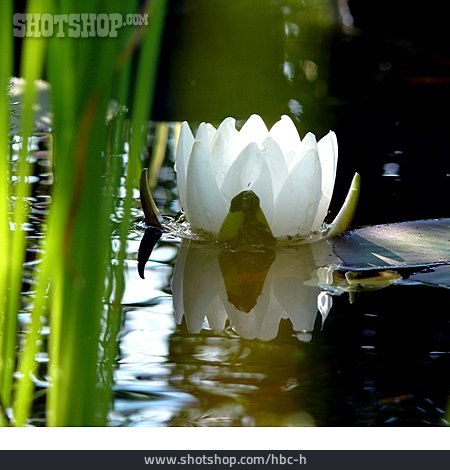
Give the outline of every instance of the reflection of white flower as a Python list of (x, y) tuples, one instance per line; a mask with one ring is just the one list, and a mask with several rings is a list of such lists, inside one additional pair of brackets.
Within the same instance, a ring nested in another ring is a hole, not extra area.
[(275, 237), (304, 236), (320, 230), (328, 210), (334, 187), (338, 153), (337, 141), (334, 132), (330, 132), (318, 142), (313, 134), (309, 133), (301, 140), (294, 124), (288, 116), (284, 116), (269, 131), (259, 115), (252, 115), (238, 132), (235, 127), (235, 119), (226, 118), (216, 130), (211, 124), (202, 123), (199, 127), (195, 139), (186, 121), (182, 126), (177, 149), (176, 161), (177, 181), (181, 205), (193, 230), (208, 232), (217, 236), (230, 207), (231, 200), (242, 191), (251, 190), (258, 196), (261, 208)]
[[(184, 315), (188, 330), (196, 334), (203, 328), (219, 331), (225, 330), (228, 321), (235, 332), (245, 339), (271, 340), (277, 336), (281, 319), (289, 319), (299, 339), (308, 340), (313, 329), (318, 310), (319, 288), (305, 284), (316, 268), (311, 246), (301, 246), (294, 248), (281, 248), (265, 252), (229, 251), (191, 241), (184, 241), (181, 247), (175, 268), (172, 286), (177, 323), (181, 323)], [(325, 318), (331, 307), (331, 303), (319, 298), (319, 311)]]

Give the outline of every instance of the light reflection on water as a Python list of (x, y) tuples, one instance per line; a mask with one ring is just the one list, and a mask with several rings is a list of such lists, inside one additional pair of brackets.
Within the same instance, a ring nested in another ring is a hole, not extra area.
[[(138, 276), (136, 257), (142, 230), (136, 229), (129, 241), (120, 353), (116, 374), (114, 407), (109, 425), (114, 426), (252, 426), (435, 425), (444, 424), (442, 402), (449, 385), (440, 382), (439, 375), (448, 370), (447, 354), (435, 352), (448, 350), (449, 322), (439, 316), (430, 325), (420, 320), (420, 307), (414, 309), (422, 295), (418, 288), (397, 286), (374, 292), (361, 292), (351, 296), (353, 303), (345, 296), (331, 298), (329, 293), (340, 294), (340, 289), (321, 291), (316, 284), (328, 284), (333, 279), (318, 268), (328, 256), (326, 247), (319, 245), (284, 248), (273, 253), (261, 252), (256, 267), (252, 265), (252, 255), (221, 252), (217, 247), (190, 240), (181, 241), (166, 235), (158, 242), (145, 269), (145, 281)], [(445, 299), (441, 290), (429, 290), (430, 294)], [(421, 371), (422, 376), (414, 377), (414, 370)]]
[[(396, 294), (385, 295), (379, 290), (374, 305), (385, 305), (386, 315), (392, 315), (392, 324), (379, 325), (386, 320), (380, 311), (358, 296), (353, 307), (345, 297), (337, 297), (339, 309), (335, 320), (329, 296), (314, 285), (317, 267), (312, 247), (284, 249), (272, 256), (265, 254), (267, 263), (259, 263), (259, 270), (243, 269), (239, 284), (229, 285), (233, 263), (220, 262), (220, 250), (194, 241), (172, 242), (162, 239), (153, 252), (145, 270), (145, 280), (140, 279), (136, 267), (136, 252), (130, 251), (129, 257), (119, 358), (115, 386), (115, 402), (110, 424), (116, 426), (298, 426), (321, 425), (419, 425), (442, 424), (442, 411), (435, 401), (438, 388), (424, 388), (423, 379), (412, 380), (404, 370), (417, 367), (435, 382), (440, 371), (447, 370), (445, 354), (429, 355), (431, 326), (424, 333), (424, 344), (413, 355), (421, 359), (415, 366), (402, 351), (400, 363), (389, 356), (416, 345), (420, 327), (413, 311), (407, 333), (411, 339), (401, 339), (406, 327), (399, 320), (396, 305), (404, 294), (395, 286)], [(360, 305), (364, 315), (351, 313)], [(329, 314), (331, 326), (321, 318), (319, 312), (325, 317)], [(384, 385), (391, 375), (394, 386)], [(317, 258), (324, 259), (319, 246)], [(248, 254), (241, 266), (249, 264)], [(137, 250), (135, 239), (129, 246)]]
[[(447, 381), (450, 328), (443, 309), (425, 322), (419, 313), (430, 308), (426, 300), (432, 298), (435, 305), (445, 305), (445, 297), (439, 289), (429, 287), (424, 296), (420, 287), (395, 286), (374, 293), (362, 292), (351, 305), (346, 297), (334, 297), (332, 309), (330, 295), (317, 287), (317, 282), (328, 283), (327, 273), (316, 269), (329, 256), (322, 245), (280, 249), (272, 253), (259, 253), (252, 267), (252, 255), (225, 253), (192, 240), (183, 243), (167, 234), (159, 241), (145, 269), (145, 281), (139, 277), (136, 258), (143, 229), (137, 224), (128, 238), (128, 257), (124, 269), (126, 284), (114, 388), (115, 396), (109, 426), (294, 426), (317, 425), (443, 425), (443, 408), (449, 388)], [(36, 241), (42, 236), (41, 225), (49, 200), (46, 172), (35, 187), (36, 191), (30, 201), (33, 212), (26, 267), (31, 272), (35, 265)], [(162, 173), (158, 203), (168, 215), (176, 215), (170, 210), (177, 207), (170, 154)], [(39, 368), (35, 383), (37, 390), (32, 425), (44, 425), (47, 354), (39, 355)], [(26, 306), (18, 318), (23, 330), (30, 318)], [(136, 193), (133, 215), (140, 222), (141, 214)], [(30, 295), (26, 278), (23, 295)], [(47, 338), (49, 329), (44, 325), (43, 336)]]
[[(314, 274), (316, 267), (314, 260), (314, 246), (305, 245), (296, 247), (272, 249), (263, 251), (233, 251), (184, 240), (177, 260), (172, 285), (177, 323), (181, 323), (184, 315), (189, 332), (197, 333), (204, 327), (217, 331), (225, 330), (228, 323), (239, 336), (245, 339), (257, 339), (268, 341), (277, 337), (280, 320), (288, 318), (294, 331), (301, 334), (307, 334), (312, 332), (318, 311), (318, 302), (319, 288), (307, 283)], [(329, 311), (324, 311), (325, 317)]]
[[(245, 303), (247, 311), (238, 309), (227, 300), (225, 281), (227, 267), (220, 269), (217, 249), (196, 244), (184, 243), (176, 263), (176, 275), (166, 262), (174, 258), (174, 250), (180, 245), (163, 242), (154, 250), (145, 271), (145, 280), (139, 279), (135, 261), (129, 261), (127, 269), (123, 327), (120, 338), (120, 356), (116, 379), (116, 398), (110, 424), (125, 426), (192, 425), (310, 425), (315, 423), (311, 413), (302, 409), (301, 398), (312, 374), (311, 359), (296, 336), (301, 331), (308, 340), (316, 322), (318, 288), (302, 285), (315, 267), (311, 250), (306, 248), (283, 251), (270, 258), (263, 275), (257, 271), (244, 273), (240, 283), (227, 287), (232, 290), (242, 288), (238, 302)], [(187, 282), (184, 299), (192, 294), (189, 306), (175, 312), (173, 302), (180, 308), (180, 299), (167, 294), (171, 283), (182, 285)], [(304, 310), (298, 302), (299, 297), (307, 302)], [(210, 315), (221, 316), (215, 324)], [(282, 298), (288, 293), (294, 298)], [(221, 297), (221, 311), (217, 299)], [(222, 288), (219, 297), (216, 289)], [(204, 320), (205, 312), (209, 322)]]
[[(294, 426), (317, 425), (442, 425), (448, 384), (450, 328), (443, 309), (425, 322), (420, 312), (429, 310), (427, 299), (433, 299), (433, 305), (445, 305), (445, 297), (439, 289), (429, 287), (424, 296), (420, 287), (395, 286), (374, 293), (362, 292), (351, 305), (346, 297), (334, 297), (332, 308), (330, 295), (317, 287), (317, 283), (326, 284), (333, 281), (331, 273), (316, 270), (329, 256), (325, 244), (284, 249), (256, 255), (227, 253), (192, 240), (182, 243), (168, 233), (159, 241), (145, 269), (145, 281), (139, 277), (136, 260), (143, 229), (138, 224), (130, 231), (124, 273), (126, 281), (114, 389), (114, 404), (108, 425), (113, 426)], [(46, 169), (36, 182), (30, 204), (32, 212), (26, 269), (30, 273), (35, 268), (38, 238), (42, 237), (41, 225), (50, 201), (48, 173)], [(173, 216), (178, 207), (173, 179), (173, 158), (170, 151), (160, 176), (157, 202), (166, 215)], [(39, 357), (34, 412), (30, 425), (44, 425), (47, 354), (43, 352)], [(136, 192), (132, 217), (139, 223), (142, 214)], [(30, 319), (27, 306), (18, 317), (22, 331)], [(29, 281), (25, 278), (23, 295), (29, 297)], [(48, 326), (43, 326), (43, 338), (48, 338)]]

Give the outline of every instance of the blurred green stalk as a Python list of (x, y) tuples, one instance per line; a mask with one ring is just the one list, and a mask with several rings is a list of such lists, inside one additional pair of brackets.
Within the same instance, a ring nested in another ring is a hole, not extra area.
[[(14, 371), (16, 359), (17, 331), (17, 314), (21, 306), (21, 299), (23, 268), (23, 263), (25, 259), (26, 233), (23, 227), (27, 220), (27, 199), (30, 194), (30, 187), (27, 178), (30, 173), (30, 166), (28, 156), (28, 147), (33, 127), (33, 112), (32, 108), (35, 98), (34, 82), (42, 75), (45, 41), (44, 39), (29, 38), (25, 43), (21, 63), (22, 75), (27, 84), (24, 90), (20, 112), (20, 121), (21, 143), (16, 175), (17, 181), (10, 196), (14, 195), (14, 201), (11, 221), (9, 221), (8, 210), (2, 214), (2, 219), (6, 218), (6, 223), (11, 222), (12, 230), (9, 234), (9, 239), (7, 243), (8, 251), (5, 255), (7, 274), (5, 308), (2, 320), (1, 347), (2, 355), (1, 378), (1, 398), (4, 407), (10, 407)], [(28, 11), (35, 11), (40, 4), (45, 9), (45, 2), (30, 1)], [(9, 125), (4, 131), (2, 138), (9, 139)], [(8, 102), (3, 112), (8, 112), (9, 104)], [(8, 178), (9, 173), (6, 169), (4, 178)], [(6, 30), (12, 35), (11, 28)], [(11, 15), (7, 19), (11, 22)], [(4, 227), (5, 220), (1, 223)]]
[(8, 290), (10, 237), (9, 224), (9, 185), (10, 177), (9, 166), (10, 154), (9, 131), (10, 124), (9, 115), (9, 100), (7, 93), (12, 67), (13, 44), (12, 27), (12, 4), (11, 0), (4, 0), (3, 5), (3, 13), (0, 17), (0, 42), (2, 49), (0, 56), (0, 179), (0, 385), (0, 425), (5, 425), (6, 421), (4, 416), (6, 403), (8, 402), (8, 391), (3, 385), (3, 379), (8, 369), (6, 363), (10, 361), (7, 356), (5, 336), (8, 328), (7, 294)]
[[(0, 308), (0, 344), (1, 404), (6, 410), (13, 402), (13, 423), (20, 426), (27, 423), (32, 404), (36, 369), (36, 354), (41, 346), (42, 319), (46, 317), (50, 324), (49, 347), (49, 384), (47, 400), (47, 424), (53, 426), (105, 426), (112, 401), (113, 370), (120, 324), (121, 300), (124, 288), (123, 266), (126, 255), (126, 239), (130, 225), (133, 189), (136, 185), (142, 147), (145, 143), (146, 124), (151, 106), (167, 0), (153, 0), (149, 5), (149, 25), (134, 29), (128, 26), (119, 30), (119, 38), (97, 37), (78, 39), (68, 37), (26, 38), (21, 71), (29, 86), (39, 77), (45, 59), (47, 66), (47, 75), (52, 87), (53, 133), (55, 168), (55, 181), (39, 263), (33, 279), (34, 292), (30, 323), (18, 359), (19, 378), (13, 391), (13, 374), (16, 369), (17, 322), (22, 286), (22, 267), (25, 255), (26, 238), (22, 226), (27, 221), (26, 200), (31, 189), (25, 177), (30, 174), (27, 143), (33, 127), (33, 87), (27, 86), (21, 112), (22, 147), (18, 167), (18, 179), (11, 231), (8, 215), (11, 187), (8, 158), (9, 140), (9, 122), (1, 121), (0, 146), (6, 154), (0, 164), (0, 248), (3, 262), (0, 266)], [(119, 185), (123, 162), (125, 116), (120, 106), (107, 133), (106, 110), (112, 97), (124, 104), (130, 88), (134, 88), (125, 199), (123, 203), (119, 237), (120, 245), (117, 263), (111, 266), (112, 213), (117, 209)], [(30, 1), (28, 11), (58, 14), (81, 13), (134, 13), (137, 2), (72, 0), (50, 1), (46, 2)], [(1, 81), (5, 89), (10, 76), (12, 59), (11, 4), (8, 0), (1, 22), (1, 48), (10, 52), (1, 56)], [(131, 74), (131, 62), (140, 39), (140, 49), (136, 78)], [(8, 109), (7, 97), (1, 92), (1, 110)]]

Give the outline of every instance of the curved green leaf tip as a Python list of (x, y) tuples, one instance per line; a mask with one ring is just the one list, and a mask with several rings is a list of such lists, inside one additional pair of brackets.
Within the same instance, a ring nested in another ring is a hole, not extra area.
[(355, 173), (345, 201), (340, 211), (332, 223), (329, 231), (324, 238), (326, 239), (340, 235), (346, 231), (352, 222), (358, 202), (360, 190), (360, 181), (361, 179), (359, 174)]
[(260, 201), (257, 195), (253, 191), (247, 190), (240, 193), (232, 199), (229, 211), (222, 225), (218, 235), (218, 241), (230, 243), (252, 243), (256, 240), (265, 245), (274, 245), (276, 241), (273, 235), (267, 220), (260, 206)]
[(160, 213), (152, 197), (148, 181), (148, 169), (144, 168), (141, 174), (140, 183), (140, 195), (141, 203), (144, 214), (145, 222), (150, 226), (162, 228), (159, 218), (160, 218)]

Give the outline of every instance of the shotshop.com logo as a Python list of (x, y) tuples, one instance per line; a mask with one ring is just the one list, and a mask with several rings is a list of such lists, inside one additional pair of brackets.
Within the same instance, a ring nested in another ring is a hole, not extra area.
[(117, 30), (124, 26), (131, 25), (137, 26), (148, 25), (148, 14), (128, 14), (124, 16), (118, 13), (108, 14), (93, 14), (89, 13), (54, 15), (47, 13), (42, 14), (34, 13), (17, 13), (13, 15), (13, 33), (14, 37), (50, 37), (54, 36), (59, 37), (85, 38), (90, 37), (117, 37)]

